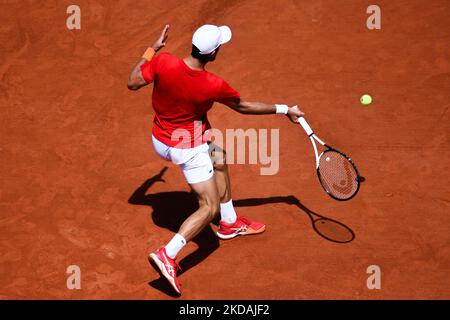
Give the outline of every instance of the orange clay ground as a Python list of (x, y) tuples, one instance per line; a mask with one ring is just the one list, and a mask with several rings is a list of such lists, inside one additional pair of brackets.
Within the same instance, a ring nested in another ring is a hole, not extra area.
[[(327, 142), (351, 155), (366, 180), (356, 198), (343, 203), (332, 200), (321, 188), (314, 171), (314, 160), (311, 145), (301, 128), (278, 116), (253, 117), (238, 114), (219, 104), (209, 114), (215, 128), (280, 128), (280, 173), (261, 177), (258, 165), (231, 165), (233, 195), (239, 214), (267, 223), (267, 231), (262, 235), (221, 242), (214, 235), (214, 224), (185, 248), (180, 258), (184, 271), (179, 278), (184, 290), (183, 299), (349, 299), (450, 298), (449, 140), (450, 60), (450, 6), (447, 0), (376, 1), (382, 10), (382, 30), (368, 30), (366, 25), (368, 1), (298, 1), (288, 0), (208, 1), (204, 0), (106, 1), (80, 1), (82, 30), (66, 29), (66, 8), (73, 2), (52, 0), (41, 2), (9, 1), (0, 3), (0, 140), (0, 298), (65, 299), (172, 299), (167, 286), (150, 267), (146, 254), (168, 241), (185, 217), (195, 209), (195, 203), (179, 169), (159, 159), (152, 149), (150, 135), (153, 114), (149, 88), (136, 93), (128, 91), (125, 85), (131, 68), (167, 22), (171, 25), (169, 42), (165, 50), (184, 58), (189, 52), (191, 33), (203, 23), (230, 25), (235, 36), (208, 69), (226, 79), (246, 100), (300, 105), (310, 123)], [(348, 225), (357, 237), (346, 245), (327, 241), (314, 232), (306, 212), (294, 204), (294, 196), (304, 207)], [(66, 289), (67, 265), (79, 265), (82, 273), (82, 290)], [(366, 267), (380, 265), (382, 274), (382, 290), (368, 290)], [(168, 165), (164, 181), (138, 188)], [(363, 92), (373, 95), (373, 104), (364, 108), (358, 101)]]

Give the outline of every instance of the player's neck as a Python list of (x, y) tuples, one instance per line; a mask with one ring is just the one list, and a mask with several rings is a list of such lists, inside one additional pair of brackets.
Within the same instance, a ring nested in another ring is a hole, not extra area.
[(205, 70), (205, 67), (206, 63), (202, 62), (199, 60), (191, 56), (189, 56), (183, 59), (184, 61), (191, 69), (201, 71)]

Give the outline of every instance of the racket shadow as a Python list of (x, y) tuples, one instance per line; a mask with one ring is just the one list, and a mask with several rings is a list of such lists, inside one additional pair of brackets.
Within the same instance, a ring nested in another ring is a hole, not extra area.
[(244, 199), (232, 201), (235, 207), (242, 207), (278, 203), (285, 203), (290, 205), (294, 205), (309, 216), (314, 231), (325, 240), (336, 243), (348, 243), (353, 241), (356, 237), (354, 231), (349, 227), (343, 223), (333, 219), (328, 218), (315, 212), (314, 212), (301, 203), (299, 199), (292, 195), (290, 196), (284, 196), (265, 198)]

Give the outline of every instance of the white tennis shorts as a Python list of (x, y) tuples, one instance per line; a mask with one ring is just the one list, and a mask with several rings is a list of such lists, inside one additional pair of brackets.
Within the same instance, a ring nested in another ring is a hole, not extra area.
[(209, 147), (207, 143), (201, 145), (193, 148), (186, 148), (186, 149), (170, 147), (152, 136), (153, 145), (156, 152), (163, 160), (171, 161), (180, 167), (182, 170), (186, 180), (190, 184), (194, 184), (209, 180), (213, 176), (214, 172), (212, 161), (209, 155)]

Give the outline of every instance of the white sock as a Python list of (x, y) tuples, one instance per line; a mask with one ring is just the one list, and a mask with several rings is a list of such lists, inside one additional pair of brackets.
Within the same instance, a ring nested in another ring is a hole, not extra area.
[(232, 200), (229, 201), (225, 203), (220, 203), (220, 208), (221, 220), (228, 224), (233, 224), (235, 223), (237, 219), (237, 215), (234, 209), (232, 202)]
[(165, 247), (166, 252), (168, 256), (172, 259), (175, 259), (178, 254), (182, 248), (186, 245), (186, 241), (183, 236), (179, 235), (181, 234), (176, 234)]

